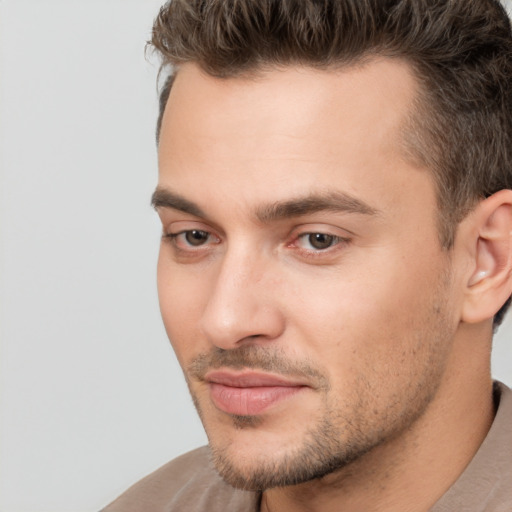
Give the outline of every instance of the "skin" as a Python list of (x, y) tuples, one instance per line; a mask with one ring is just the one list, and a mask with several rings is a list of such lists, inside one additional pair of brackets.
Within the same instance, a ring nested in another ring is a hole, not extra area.
[[(154, 201), (164, 229), (158, 266), (159, 296), (164, 323), (209, 438), (219, 472), (232, 485), (264, 490), (262, 511), (340, 511), (427, 511), (458, 477), (482, 441), (494, 417), (489, 362), (492, 314), (511, 287), (507, 280), (499, 296), (490, 283), (511, 261), (504, 243), (494, 245), (492, 234), (510, 232), (510, 214), (499, 206), (511, 201), (509, 196), (488, 200), (459, 225), (455, 245), (449, 252), (439, 246), (435, 187), (428, 171), (405, 159), (401, 135), (418, 87), (405, 63), (385, 59), (349, 69), (321, 71), (298, 67), (267, 71), (254, 78), (216, 79), (201, 72), (194, 64), (184, 65), (177, 74), (163, 120), (159, 150), (159, 182)], [(216, 405), (206, 373), (214, 367), (234, 372), (260, 371), (302, 384), (298, 391), (257, 414), (229, 414)]]

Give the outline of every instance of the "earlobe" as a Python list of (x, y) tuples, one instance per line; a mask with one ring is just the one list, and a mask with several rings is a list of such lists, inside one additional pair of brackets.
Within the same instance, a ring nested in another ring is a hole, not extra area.
[(501, 307), (512, 293), (512, 190), (502, 190), (480, 202), (471, 216), (470, 220), (473, 224), (473, 241), (472, 260), (471, 273), (467, 281), (462, 316), (462, 320), (469, 323), (475, 323), (491, 319)]

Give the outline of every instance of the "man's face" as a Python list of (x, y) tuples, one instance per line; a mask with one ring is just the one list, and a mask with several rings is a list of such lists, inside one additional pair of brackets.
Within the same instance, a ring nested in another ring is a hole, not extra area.
[(159, 151), (160, 177), (155, 201), (164, 228), (158, 267), (159, 296), (164, 323), (207, 433), (219, 472), (233, 485), (257, 489), (298, 483), (330, 473), (408, 429), (426, 410), (442, 380), (457, 324), (455, 287), (448, 254), (440, 248), (436, 222), (436, 192), (429, 172), (415, 167), (403, 157), (401, 137), (417, 87), (405, 63), (382, 59), (357, 68), (332, 71), (292, 68), (270, 71), (256, 78), (214, 79), (188, 64), (179, 71), (164, 116)]

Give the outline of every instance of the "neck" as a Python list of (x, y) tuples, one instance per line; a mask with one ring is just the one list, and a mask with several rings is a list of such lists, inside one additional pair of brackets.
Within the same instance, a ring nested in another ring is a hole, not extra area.
[(395, 512), (399, 510), (411, 512), (427, 512), (459, 477), (471, 460), (483, 441), (492, 423), (494, 412), (489, 364), (481, 363), (489, 360), (489, 343), (480, 341), (468, 340), (468, 336), (461, 336), (461, 341), (455, 347), (444, 377), (434, 398), (425, 412), (414, 424), (391, 440), (379, 446), (348, 466), (321, 479), (308, 482), (292, 487), (271, 489), (263, 492), (261, 512), (333, 512), (341, 509), (353, 512)]

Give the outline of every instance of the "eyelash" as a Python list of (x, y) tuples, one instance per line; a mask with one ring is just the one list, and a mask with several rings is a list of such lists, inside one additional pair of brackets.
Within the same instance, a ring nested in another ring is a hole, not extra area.
[(297, 241), (307, 240), (310, 246), (312, 243), (311, 237), (317, 236), (318, 237), (323, 237), (329, 239), (327, 247), (321, 248), (318, 247), (311, 249), (298, 248), (309, 253), (321, 255), (336, 247), (341, 244), (348, 243), (349, 239), (323, 232), (307, 232), (301, 234), (296, 237), (294, 241), (291, 245), (295, 245)]
[[(177, 250), (186, 251), (196, 251), (200, 250), (203, 246), (203, 244), (196, 246), (190, 244), (186, 244), (189, 249), (184, 249), (178, 246), (178, 241), (180, 236), (186, 237), (187, 235), (195, 232), (199, 233), (203, 233), (208, 236), (207, 240), (215, 235), (205, 230), (197, 229), (192, 229), (190, 230), (184, 230), (174, 233), (167, 233), (163, 235), (164, 238), (170, 241)], [(198, 249), (194, 249), (195, 246)]]
[[(301, 233), (294, 237), (286, 246), (291, 248), (295, 247), (300, 254), (308, 258), (324, 257), (347, 245), (350, 241), (350, 239), (331, 234), (327, 232), (317, 231), (308, 231), (310, 232)], [(206, 230), (198, 229), (192, 229), (188, 230), (184, 230), (174, 233), (167, 233), (162, 236), (171, 243), (174, 249), (182, 255), (194, 256), (207, 250), (210, 246), (207, 241), (211, 238), (215, 239), (214, 245), (220, 243), (220, 239), (210, 232)], [(316, 248), (308, 249), (300, 246), (298, 242), (305, 240), (315, 235), (319, 235), (330, 239), (330, 245), (324, 248)], [(207, 236), (206, 243), (195, 246), (189, 243), (185, 239), (184, 243), (185, 247), (180, 247), (179, 242), (180, 237), (185, 237), (195, 232), (203, 234)]]

